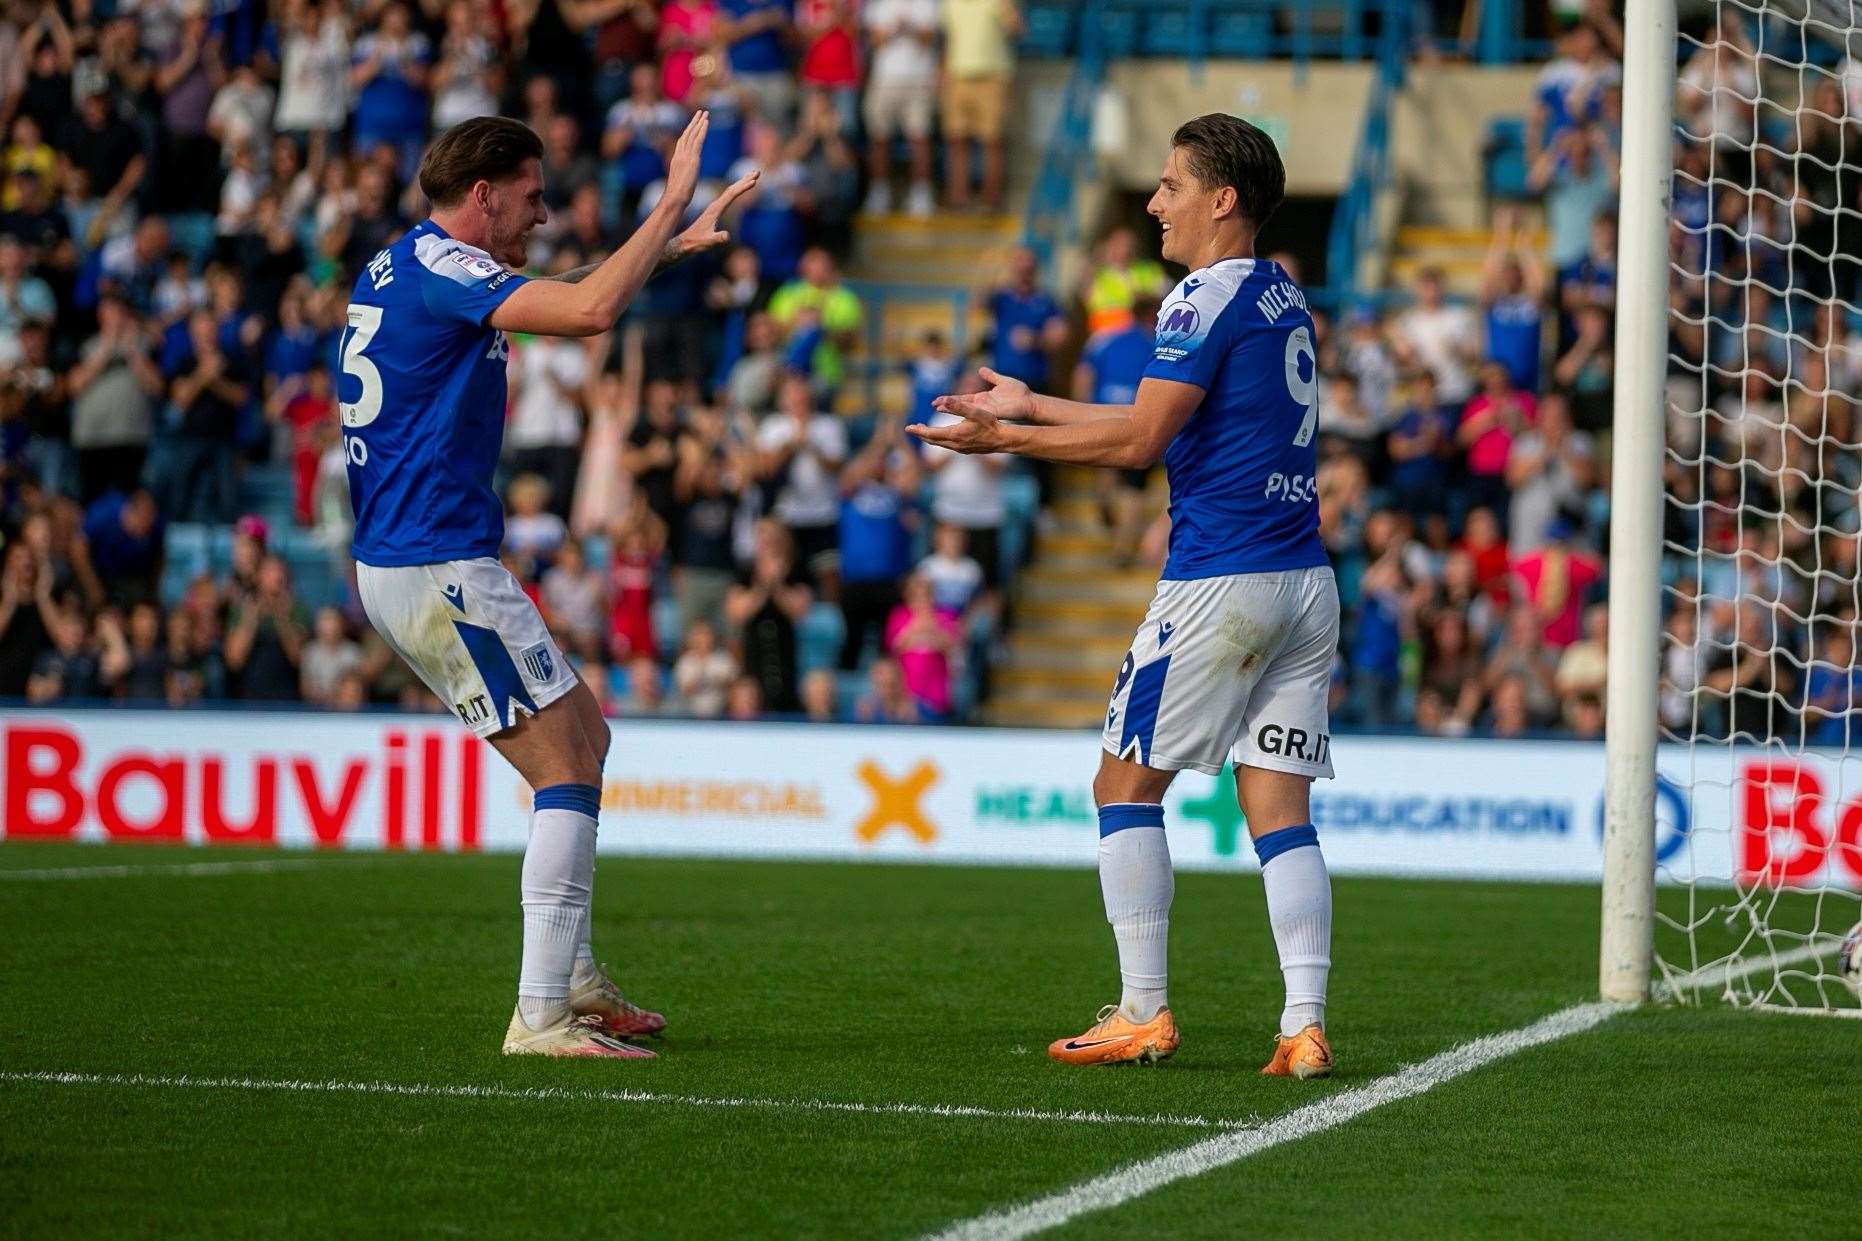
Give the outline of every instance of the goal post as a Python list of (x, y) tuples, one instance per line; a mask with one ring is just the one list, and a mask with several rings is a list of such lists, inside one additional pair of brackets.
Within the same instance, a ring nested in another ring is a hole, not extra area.
[(1862, 711), (1862, 0), (1686, 0), (1627, 0), (1622, 92), (1610, 494), (1608, 671), (1599, 992), (1608, 1001), (1726, 1002), (1740, 1007), (1862, 1016)]
[(1626, 0), (1616, 327), (1616, 370), (1611, 461), (1605, 800), (1599, 987), (1605, 1000), (1635, 1003), (1648, 999), (1653, 969), (1657, 715), (1662, 618), (1663, 492), (1669, 288), (1668, 238), (1673, 145), (1672, 120), (1676, 73), (1674, 0)]

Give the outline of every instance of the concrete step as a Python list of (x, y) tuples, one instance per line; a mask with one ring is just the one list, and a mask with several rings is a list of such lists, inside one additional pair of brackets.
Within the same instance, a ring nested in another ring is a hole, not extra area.
[(1103, 705), (1089, 705), (1081, 703), (1025, 703), (992, 701), (982, 714), (986, 723), (1003, 727), (1070, 729), (1086, 730), (1099, 728), (1103, 723)]
[(1016, 607), (1017, 623), (1028, 625), (1055, 626), (1070, 622), (1084, 622), (1110, 628), (1123, 624), (1130, 632), (1144, 618), (1144, 604), (1124, 601), (1085, 598), (1068, 600), (1031, 600)]
[(1022, 576), (1017, 583), (1018, 598), (1025, 602), (1060, 602), (1082, 600), (1124, 603), (1142, 610), (1148, 607), (1155, 592), (1155, 575), (1144, 572), (1124, 572), (1108, 568), (1091, 576), (1057, 571), (1043, 558)]
[(1049, 555), (1111, 556), (1115, 549), (1111, 534), (1102, 530), (1089, 531), (1080, 529), (1073, 532), (1042, 532), (1038, 539), (1038, 554), (1043, 558)]
[[(978, 252), (967, 256), (959, 262), (948, 255), (900, 256), (868, 256), (851, 262), (846, 272), (850, 279), (879, 284), (951, 286), (956, 275), (968, 276), (975, 272), (974, 278), (985, 284), (992, 282), (1005, 266), (995, 252)], [(972, 296), (973, 303), (982, 300), (980, 291)]]
[(1080, 643), (1091, 644), (1095, 650), (1114, 647), (1121, 653), (1129, 645), (1138, 623), (1142, 621), (1142, 612), (1089, 616), (1047, 617), (1038, 623), (1027, 621), (1025, 609), (1018, 608), (1016, 615), (1016, 635), (1058, 646)]
[[(1474, 249), (1484, 253), (1491, 243), (1492, 231), (1485, 228), (1459, 228), (1429, 225), (1407, 225), (1397, 229), (1394, 240), (1395, 246), (1400, 250), (1441, 249)], [(1542, 250), (1547, 243), (1548, 235), (1543, 229), (1527, 229), (1525, 236), (1532, 245)]]
[(1038, 644), (1038, 639), (1011, 638), (1006, 659), (998, 667), (1008, 669), (1044, 670), (1049, 669), (1096, 671), (1107, 677), (1113, 675), (1129, 646), (1129, 638), (1106, 634), (1087, 637), (1069, 635), (1064, 642), (1054, 641)]
[(1021, 218), (1014, 214), (989, 215), (947, 212), (938, 212), (927, 218), (921, 219), (898, 213), (877, 216), (863, 215), (858, 219), (857, 236), (861, 244), (885, 243), (906, 246), (916, 245), (933, 247), (950, 244), (1017, 244), (1021, 230)]
[(1108, 694), (1117, 670), (1116, 666), (1109, 668), (1102, 665), (1086, 666), (1059, 666), (1037, 667), (1012, 665), (997, 669), (992, 675), (992, 684), (1002, 692), (1011, 692), (1018, 687), (1027, 687), (1033, 691), (1042, 691), (1057, 697), (1084, 697), (1096, 693), (1102, 696)]
[(908, 409), (911, 399), (911, 385), (906, 377), (891, 373), (881, 374), (878, 383), (878, 410), (873, 408), (868, 395), (868, 387), (863, 377), (856, 377), (842, 386), (836, 398), (834, 412), (851, 417), (873, 413), (900, 414)]
[(1098, 711), (1104, 710), (1112, 682), (1103, 672), (1096, 681), (1088, 681), (1083, 678), (1076, 684), (1034, 677), (1018, 680), (996, 680), (992, 703), (1035, 704), (1052, 703)]
[(1445, 277), (1447, 286), (1451, 291), (1471, 295), (1477, 293), (1480, 287), (1484, 260), (1479, 257), (1456, 257), (1446, 258), (1411, 254), (1392, 257), (1388, 268), (1387, 283), (1396, 287), (1412, 287), (1423, 268), (1440, 267)]
[[(1063, 487), (1056, 490), (1053, 502), (1048, 507), (1049, 513), (1060, 526), (1104, 527), (1104, 507), (1097, 494), (1068, 487)], [(1168, 488), (1159, 480), (1145, 496), (1145, 506), (1148, 513), (1153, 515), (1166, 507), (1168, 502)]]

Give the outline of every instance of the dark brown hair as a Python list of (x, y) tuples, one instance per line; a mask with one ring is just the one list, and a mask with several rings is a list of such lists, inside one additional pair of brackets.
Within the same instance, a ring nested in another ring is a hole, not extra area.
[(418, 181), (422, 191), (435, 208), (457, 205), (476, 182), (483, 180), (495, 182), (515, 176), (527, 159), (542, 157), (543, 149), (540, 138), (524, 123), (504, 117), (478, 117), (461, 122), (444, 132), (426, 153), (419, 168)]
[(1184, 123), (1173, 133), (1172, 146), (1181, 150), (1187, 170), (1211, 191), (1227, 185), (1237, 191), (1238, 213), (1260, 229), (1283, 201), (1285, 192), (1285, 169), (1274, 143), (1264, 131), (1243, 119), (1222, 113), (1210, 113)]

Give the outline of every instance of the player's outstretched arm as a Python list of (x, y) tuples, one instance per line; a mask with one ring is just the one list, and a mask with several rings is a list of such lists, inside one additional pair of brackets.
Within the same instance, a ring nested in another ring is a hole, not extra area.
[[(676, 144), (668, 166), (666, 189), (658, 204), (629, 240), (592, 271), (575, 281), (549, 280), (528, 281), (511, 294), (487, 319), (489, 326), (505, 331), (554, 336), (591, 336), (610, 330), (631, 301), (675, 244), (674, 234), (689, 205), (697, 183), (699, 155), (710, 123), (707, 111), (697, 112)], [(755, 182), (754, 174), (728, 189), (679, 242), (690, 241), (702, 249), (728, 236), (717, 229), (718, 215)]]
[(1106, 416), (1091, 416), (1056, 425), (1021, 425), (1003, 420), (1000, 409), (1020, 410), (1017, 401), (990, 399), (999, 389), (972, 397), (940, 397), (935, 406), (942, 411), (958, 415), (960, 422), (942, 426), (915, 425), (906, 429), (924, 441), (965, 454), (1004, 452), (1058, 462), (1124, 468), (1147, 468), (1155, 463), (1203, 400), (1205, 391), (1196, 385), (1148, 377), (1141, 382), (1133, 406), (1093, 406), (1063, 401), (1081, 411), (1106, 410)]
[(991, 386), (983, 392), (961, 396), (938, 397), (933, 407), (943, 412), (960, 413), (967, 409), (1004, 421), (1026, 422), (1037, 425), (1058, 426), (1104, 418), (1125, 418), (1132, 413), (1132, 406), (1093, 404), (1033, 393), (1023, 381), (999, 373), (987, 367), (981, 367), (978, 374)]

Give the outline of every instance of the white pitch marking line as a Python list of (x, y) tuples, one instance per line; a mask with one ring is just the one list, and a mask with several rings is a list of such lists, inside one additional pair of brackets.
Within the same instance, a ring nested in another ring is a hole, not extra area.
[(629, 1089), (593, 1090), (556, 1087), (529, 1088), (364, 1081), (225, 1078), (65, 1072), (0, 1071), (0, 1083), (236, 1091), (379, 1095), (424, 1098), (650, 1104), (710, 1109), (733, 1109), (1112, 1125), (1138, 1125), (1219, 1130), (1239, 1130), (1246, 1122), (1189, 1115), (1131, 1115), (1082, 1110), (1062, 1111), (1016, 1108), (998, 1109), (955, 1104), (867, 1103), (811, 1099), (687, 1096)]
[[(1362, 1086), (1335, 1094), (1257, 1126), (1237, 1128), (1172, 1152), (1139, 1161), (1048, 1196), (956, 1223), (930, 1236), (927, 1241), (1012, 1241), (1059, 1225), (1081, 1215), (1114, 1207), (1168, 1184), (1239, 1162), (1270, 1148), (1338, 1127), (1377, 1107), (1427, 1092), (1436, 1086), (1515, 1053), (1592, 1029), (1633, 1006), (1593, 1002), (1565, 1008), (1529, 1026), (1471, 1041)], [(1676, 988), (1713, 978), (1721, 983), (1830, 953), (1836, 946), (1812, 943), (1728, 968), (1719, 962), (1656, 988), (1658, 1000)]]
[(308, 868), (326, 864), (323, 859), (278, 859), (260, 861), (187, 863), (171, 865), (149, 864), (87, 866), (26, 869), (0, 869), (0, 881), (54, 880), (133, 877), (152, 875), (172, 875), (188, 877), (217, 876), (240, 873), (265, 873)]
[(1187, 1147), (1132, 1163), (1048, 1196), (956, 1223), (934, 1235), (935, 1241), (991, 1241), (1027, 1237), (1089, 1213), (1112, 1208), (1168, 1184), (1239, 1162), (1263, 1151), (1338, 1127), (1382, 1105), (1425, 1093), (1436, 1086), (1515, 1053), (1590, 1029), (1625, 1010), (1619, 1005), (1596, 1002), (1566, 1008), (1529, 1026), (1471, 1041), (1359, 1087), (1342, 1091), (1261, 1124), (1207, 1138)]

